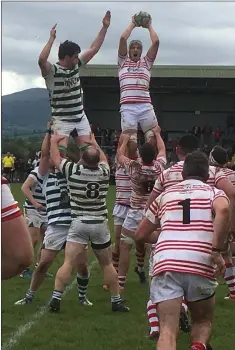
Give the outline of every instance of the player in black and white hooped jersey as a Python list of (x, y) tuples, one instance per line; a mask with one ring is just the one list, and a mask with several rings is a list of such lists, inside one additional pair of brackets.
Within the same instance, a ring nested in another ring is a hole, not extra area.
[[(71, 223), (71, 211), (69, 199), (67, 195), (67, 200), (61, 201), (61, 188), (67, 188), (67, 183), (65, 178), (58, 178), (51, 161), (49, 152), (50, 148), (50, 130), (48, 126), (48, 132), (45, 137), (42, 146), (42, 153), (37, 176), (38, 182), (42, 190), (42, 194), (45, 196), (47, 213), (48, 219), (48, 223), (42, 247), (40, 259), (38, 265), (34, 271), (29, 289), (24, 298), (14, 303), (17, 305), (24, 305), (33, 301), (36, 292), (42, 284), (49, 266), (53, 263), (57, 255), (65, 246), (69, 228)], [(77, 279), (78, 285), (79, 301), (86, 306), (91, 304), (86, 297), (86, 290), (88, 283), (88, 275), (87, 264), (84, 264), (82, 271), (78, 268), (78, 274)], [(84, 280), (87, 280), (86, 288), (84, 290)]]
[[(23, 184), (21, 188), (23, 193), (26, 197), (24, 205), (24, 213), (31, 237), (34, 249), (38, 243), (43, 241), (46, 228), (47, 224), (47, 220), (46, 203), (44, 195), (42, 194), (42, 190), (38, 182), (38, 166), (35, 169), (31, 171), (26, 180)], [(26, 268), (20, 276), (26, 278), (31, 278), (32, 274), (29, 268)], [(38, 256), (38, 260), (39, 262), (41, 249), (39, 249)], [(53, 277), (48, 272), (47, 277)]]
[(82, 258), (87, 244), (91, 241), (91, 246), (104, 272), (104, 278), (108, 286), (111, 295), (112, 311), (125, 312), (129, 310), (120, 297), (118, 279), (117, 273), (113, 266), (111, 256), (111, 239), (108, 224), (106, 199), (109, 187), (110, 171), (106, 156), (99, 147), (93, 135), (91, 135), (90, 144), (83, 151), (81, 155), (81, 159), (79, 163), (74, 163), (61, 158), (58, 147), (60, 140), (60, 135), (53, 134), (51, 144), (51, 156), (55, 165), (62, 173), (67, 180), (69, 190), (71, 209), (72, 222), (69, 231), (65, 251), (65, 258), (64, 265), (58, 270), (55, 281), (55, 287), (50, 304), (50, 309), (55, 312), (59, 311), (61, 298), (66, 286), (70, 279), (72, 272), (77, 267), (77, 259), (80, 258), (80, 264), (83, 264)]
[(70, 133), (75, 129), (78, 135), (75, 139), (78, 144), (83, 144), (89, 139), (90, 129), (89, 123), (84, 111), (83, 104), (82, 91), (79, 73), (80, 67), (88, 63), (99, 51), (104, 41), (111, 19), (111, 12), (107, 11), (102, 21), (102, 27), (93, 43), (80, 56), (81, 50), (80, 45), (68, 40), (60, 44), (58, 54), (59, 61), (55, 64), (51, 64), (48, 60), (50, 52), (56, 37), (56, 25), (50, 30), (50, 37), (46, 45), (43, 49), (39, 57), (38, 62), (42, 75), (44, 78), (49, 94), (51, 106), (53, 129), (57, 131), (59, 135), (63, 136), (59, 144), (66, 149)]

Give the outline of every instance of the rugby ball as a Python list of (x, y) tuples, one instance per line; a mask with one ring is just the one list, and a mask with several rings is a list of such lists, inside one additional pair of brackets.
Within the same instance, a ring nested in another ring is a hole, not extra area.
[(151, 19), (151, 15), (146, 12), (140, 11), (140, 12), (134, 15), (134, 22), (136, 26), (141, 27), (139, 26), (146, 27)]

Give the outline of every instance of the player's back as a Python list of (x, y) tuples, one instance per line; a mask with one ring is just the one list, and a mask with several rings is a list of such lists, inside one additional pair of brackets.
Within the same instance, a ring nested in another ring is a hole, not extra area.
[(67, 179), (70, 192), (70, 199), (72, 219), (73, 218), (80, 216), (87, 219), (95, 217), (99, 217), (99, 219), (107, 219), (107, 212), (106, 199), (108, 191), (109, 185), (110, 172), (108, 164), (104, 163), (100, 163), (96, 168), (90, 168), (80, 164), (69, 163), (74, 165), (68, 170), (69, 172)]
[(158, 157), (153, 163), (149, 165), (144, 164), (139, 161), (137, 166), (135, 170), (132, 168), (130, 172), (131, 176), (131, 184), (132, 188), (131, 201), (131, 207), (134, 209), (144, 209), (150, 194), (152, 191), (155, 182), (158, 177), (164, 169), (166, 164), (166, 160), (165, 157)]
[(151, 215), (157, 216), (160, 220), (161, 226), (161, 233), (155, 248), (155, 252), (156, 256), (155, 260), (154, 273), (158, 274), (164, 271), (172, 271), (185, 272), (202, 275), (212, 279), (214, 270), (211, 261), (211, 253), (213, 234), (213, 215), (212, 202), (219, 196), (226, 196), (223, 192), (212, 187), (198, 180), (187, 180), (169, 188), (156, 199), (152, 204), (149, 210)]

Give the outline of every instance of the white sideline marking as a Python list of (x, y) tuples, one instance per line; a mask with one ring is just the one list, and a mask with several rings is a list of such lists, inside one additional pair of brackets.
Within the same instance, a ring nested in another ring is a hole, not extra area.
[[(2, 346), (2, 350), (6, 350), (10, 349), (19, 342), (19, 341), (24, 335), (26, 333), (48, 312), (48, 306), (42, 306), (39, 310), (39, 311), (35, 313), (27, 323), (23, 325), (18, 327), (18, 328)], [(76, 278), (75, 278), (72, 283), (68, 286), (63, 294), (63, 299), (66, 295), (66, 294), (70, 292), (76, 284)], [(97, 260), (93, 260), (89, 266), (89, 270), (91, 271), (94, 265), (98, 262)]]

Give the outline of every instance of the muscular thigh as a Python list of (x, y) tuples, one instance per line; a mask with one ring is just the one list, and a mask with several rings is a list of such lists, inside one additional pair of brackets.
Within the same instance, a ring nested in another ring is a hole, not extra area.
[(65, 263), (69, 263), (70, 264), (75, 268), (79, 265), (82, 265), (87, 263), (87, 254), (86, 245), (77, 243), (67, 242), (65, 250)]

